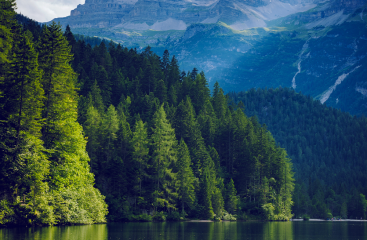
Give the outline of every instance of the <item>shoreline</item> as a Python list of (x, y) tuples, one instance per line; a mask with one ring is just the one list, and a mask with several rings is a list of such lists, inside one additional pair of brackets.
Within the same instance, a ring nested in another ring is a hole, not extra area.
[[(326, 221), (331, 222), (367, 222), (367, 220), (355, 219), (348, 219), (332, 220), (316, 219), (311, 219), (305, 221), (313, 221), (316, 222), (323, 221), (328, 222)], [(306, 220), (302, 219), (292, 219), (289, 221), (304, 221)]]

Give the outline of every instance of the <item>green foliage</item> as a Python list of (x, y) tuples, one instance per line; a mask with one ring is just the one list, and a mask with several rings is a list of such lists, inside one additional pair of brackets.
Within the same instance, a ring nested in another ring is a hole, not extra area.
[(143, 222), (151, 222), (153, 221), (153, 217), (151, 215), (145, 214), (142, 214), (138, 215), (131, 215), (129, 219), (130, 221)]
[(153, 216), (153, 221), (155, 221), (159, 222), (166, 221), (167, 217), (165, 213), (163, 212), (156, 212)]
[(101, 193), (94, 186), (94, 176), (90, 172), (89, 159), (86, 149), (86, 143), (81, 125), (77, 121), (77, 108), (78, 96), (76, 90), (76, 74), (71, 67), (70, 62), (72, 58), (69, 44), (62, 34), (60, 26), (54, 23), (44, 28), (38, 42), (34, 44), (32, 34), (19, 26), (11, 19), (14, 14), (14, 1), (1, 1), (1, 28), (12, 25), (11, 32), (13, 41), (9, 52), (2, 52), (6, 55), (6, 61), (1, 61), (2, 77), (0, 84), (1, 129), (0, 134), (1, 161), (0, 172), (1, 209), (0, 224), (37, 225), (72, 224), (87, 224), (104, 222), (107, 214), (107, 206)]
[(272, 203), (268, 203), (263, 205), (262, 204), (262, 208), (264, 212), (265, 218), (268, 220), (275, 220), (274, 217), (274, 211), (275, 209)]
[(10, 204), (7, 200), (4, 199), (0, 201), (0, 224), (3, 225), (8, 224), (6, 223), (11, 223), (15, 220), (13, 220), (14, 216), (14, 211)]
[[(2, 160), (1, 180), (6, 180), (2, 187), (17, 205), (7, 204), (14, 214), (5, 209), (3, 218), (21, 224), (89, 224), (105, 221), (105, 216), (109, 212), (108, 220), (152, 221), (181, 220), (187, 217), (235, 220), (235, 215), (244, 217), (256, 215), (264, 219), (262, 206), (268, 204), (274, 205), (274, 218), (287, 220), (291, 215), (293, 183), (292, 166), (284, 150), (277, 146), (270, 133), (253, 118), (248, 118), (243, 112), (240, 105), (228, 104), (229, 100), (217, 83), (211, 97), (205, 74), (195, 68), (187, 74), (180, 74), (176, 58), (171, 59), (167, 50), (162, 60), (147, 47), (142, 53), (111, 43), (102, 42), (92, 47), (73, 35), (69, 27), (63, 35), (58, 24), (54, 23), (42, 29), (36, 50), (32, 46), (32, 37), (19, 28), (14, 33), (17, 40), (11, 51), (26, 52), (34, 60), (26, 61), (14, 54), (7, 65), (12, 81), (18, 83), (1, 103), (3, 119), (8, 121), (0, 135), (6, 154)], [(22, 163), (22, 171), (10, 172), (11, 164)], [(21, 64), (29, 66), (29, 72), (15, 71)], [(5, 87), (12, 86), (11, 82), (2, 85), (1, 94), (7, 92)], [(19, 96), (25, 96), (24, 104), (20, 106)], [(19, 142), (16, 155), (10, 151)], [(145, 213), (154, 212), (153, 216)]]
[(238, 219), (234, 216), (236, 215), (229, 214), (228, 212), (224, 212), (223, 217), (222, 215), (222, 220), (229, 221), (235, 221)]
[[(281, 147), (284, 147), (291, 158), (297, 181), (292, 199), (294, 203), (292, 210), (296, 217), (302, 217), (305, 213), (314, 218), (325, 218), (328, 212), (335, 216), (339, 216), (351, 218), (363, 218), (362, 211), (358, 210), (358, 194), (366, 194), (365, 183), (367, 181), (366, 176), (361, 169), (367, 168), (363, 157), (367, 154), (365, 134), (366, 126), (366, 117), (354, 117), (349, 114), (323, 105), (318, 101), (286, 88), (278, 88), (276, 89), (254, 89), (236, 94), (231, 94), (232, 99), (238, 102), (242, 101), (245, 107), (246, 113), (250, 116), (256, 115), (260, 123), (265, 124)], [(273, 191), (278, 188), (279, 178), (274, 178), (275, 182), (271, 183), (268, 176), (268, 187), (263, 181), (263, 196), (269, 199), (273, 197)]]
[(169, 213), (168, 212), (167, 219), (166, 217), (167, 221), (180, 221), (185, 219), (185, 217), (181, 215), (185, 215), (183, 214), (178, 213), (180, 212), (174, 211)]
[(192, 209), (196, 197), (195, 194), (195, 185), (196, 180), (193, 174), (191, 166), (191, 161), (188, 149), (183, 139), (181, 139), (177, 151), (177, 170), (178, 168), (177, 177), (177, 181), (178, 195), (179, 193), (182, 208), (182, 212), (185, 212), (185, 205)]

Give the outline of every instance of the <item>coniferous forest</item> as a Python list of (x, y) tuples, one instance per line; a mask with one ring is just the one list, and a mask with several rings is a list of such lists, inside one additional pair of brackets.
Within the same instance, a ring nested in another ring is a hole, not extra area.
[(286, 149), (293, 162), (296, 182), (293, 197), (294, 204), (291, 211), (297, 218), (306, 215), (316, 218), (330, 218), (335, 215), (343, 218), (366, 219), (366, 213), (367, 203), (366, 199), (367, 189), (366, 185), (367, 179), (367, 117), (356, 117), (344, 112), (324, 105), (308, 96), (303, 95), (287, 88), (278, 88), (276, 89), (253, 89), (243, 92), (229, 94), (235, 103), (241, 101), (245, 104), (245, 111), (248, 116), (257, 116), (260, 122), (267, 125), (277, 142)]
[(187, 73), (180, 71), (176, 58), (165, 51), (161, 59), (147, 47), (141, 52), (103, 41), (93, 47), (87, 42), (90, 38), (74, 37), (68, 26), (64, 33), (57, 23), (38, 27), (21, 18), (18, 24), (15, 18), (15, 0), (1, 0), (0, 37), (0, 119), (0, 224), (40, 225), (97, 223), (107, 221), (148, 221), (177, 220), (188, 218), (227, 220), (253, 218), (275, 220), (286, 220), (291, 217), (292, 195), (294, 184), (292, 165), (285, 150), (279, 147), (266, 127), (259, 124), (256, 117), (248, 117), (244, 114), (242, 102), (232, 106), (217, 83), (211, 94), (204, 73), (194, 69)]

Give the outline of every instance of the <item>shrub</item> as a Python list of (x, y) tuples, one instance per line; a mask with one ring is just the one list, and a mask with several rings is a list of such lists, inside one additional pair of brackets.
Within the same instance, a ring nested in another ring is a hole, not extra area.
[(129, 221), (142, 222), (150, 222), (154, 219), (153, 218), (151, 215), (145, 214), (141, 214), (137, 215), (130, 215), (129, 217)]
[(167, 221), (177, 221), (184, 220), (184, 218), (182, 218), (179, 212), (174, 211), (174, 212), (169, 213), (167, 216)]
[(236, 215), (229, 214), (228, 212), (224, 211), (224, 215), (222, 217), (223, 220), (228, 221), (235, 221), (238, 219), (234, 216)]
[(164, 212), (156, 212), (153, 217), (154, 222), (155, 221), (158, 221), (163, 222), (161, 221), (166, 221), (166, 216)]
[(9, 202), (5, 200), (1, 200), (0, 203), (0, 225), (4, 225), (8, 223), (11, 223), (14, 216), (14, 212), (10, 206)]

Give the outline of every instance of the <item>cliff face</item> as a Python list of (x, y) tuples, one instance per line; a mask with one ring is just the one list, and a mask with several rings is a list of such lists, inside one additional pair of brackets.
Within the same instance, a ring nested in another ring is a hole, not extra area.
[(85, 4), (78, 5), (76, 9), (72, 10), (69, 17), (54, 19), (64, 25), (69, 24), (73, 29), (78, 28), (115, 28), (139, 30), (146, 30), (150, 29), (159, 30), (185, 30), (190, 24), (197, 23), (216, 23), (220, 21), (225, 23), (237, 30), (247, 29), (253, 27), (261, 27), (265, 26), (265, 21), (274, 19), (279, 17), (283, 17), (296, 12), (305, 11), (315, 6), (310, 0), (207, 0), (185, 0), (181, 1), (175, 0), (86, 0)]

